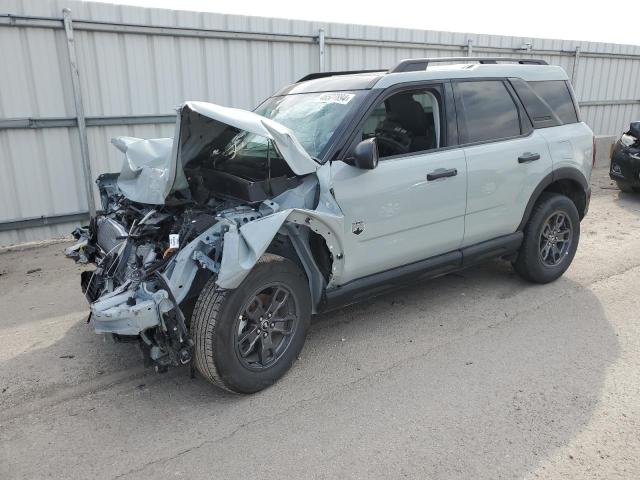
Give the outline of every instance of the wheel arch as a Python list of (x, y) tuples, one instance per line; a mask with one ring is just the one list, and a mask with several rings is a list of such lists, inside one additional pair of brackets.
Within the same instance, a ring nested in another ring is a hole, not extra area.
[(216, 284), (221, 288), (227, 289), (237, 288), (250, 272), (262, 255), (267, 252), (276, 254), (289, 259), (301, 266), (307, 277), (312, 298), (313, 313), (315, 313), (322, 300), (326, 287), (338, 279), (342, 271), (344, 255), (340, 238), (341, 225), (339, 217), (314, 211), (299, 209), (290, 209), (246, 224), (238, 229), (231, 229), (225, 233), (222, 261)]
[(581, 221), (587, 212), (590, 194), (590, 188), (589, 183), (584, 175), (579, 171), (573, 168), (565, 167), (553, 171), (543, 178), (541, 182), (537, 185), (528, 202), (523, 216), (517, 230), (522, 232), (527, 223), (537, 201), (544, 192), (550, 192), (562, 194), (569, 198), (575, 205)]

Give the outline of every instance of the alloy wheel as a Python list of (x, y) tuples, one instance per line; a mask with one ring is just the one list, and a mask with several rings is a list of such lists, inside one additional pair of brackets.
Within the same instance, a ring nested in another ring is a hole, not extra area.
[(553, 267), (560, 264), (569, 251), (573, 237), (573, 227), (569, 216), (565, 213), (560, 211), (556, 211), (548, 217), (544, 223), (540, 234), (539, 245), (539, 255), (541, 260), (545, 266)]
[(284, 353), (290, 344), (298, 322), (299, 313), (297, 303), (294, 295), (288, 287), (279, 283), (275, 283), (261, 289), (250, 298), (240, 312), (237, 319), (234, 338), (237, 354), (240, 361), (245, 367), (251, 370), (261, 370), (273, 366)]

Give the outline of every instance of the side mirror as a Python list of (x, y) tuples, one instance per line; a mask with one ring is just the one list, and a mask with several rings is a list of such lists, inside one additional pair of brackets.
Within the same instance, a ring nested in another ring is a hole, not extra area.
[(635, 121), (637, 122), (632, 122), (630, 125), (629, 133), (634, 137), (639, 140), (640, 140), (640, 121)]
[(358, 143), (351, 154), (344, 160), (348, 164), (361, 169), (373, 169), (377, 167), (378, 161), (378, 151), (376, 138), (369, 138)]

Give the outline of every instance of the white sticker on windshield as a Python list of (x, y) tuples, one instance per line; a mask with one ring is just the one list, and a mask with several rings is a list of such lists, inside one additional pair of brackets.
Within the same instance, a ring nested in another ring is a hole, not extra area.
[(318, 101), (325, 103), (333, 103), (346, 104), (350, 102), (355, 95), (351, 93), (337, 92), (330, 92), (322, 94), (318, 97)]

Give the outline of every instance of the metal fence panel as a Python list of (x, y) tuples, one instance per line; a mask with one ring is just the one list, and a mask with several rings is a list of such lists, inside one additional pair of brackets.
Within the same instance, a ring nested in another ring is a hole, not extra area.
[[(633, 119), (640, 118), (640, 46), (417, 30), (382, 27), (164, 10), (65, 0), (0, 0), (0, 227), (0, 245), (41, 239), (68, 233), (88, 207), (85, 190), (67, 41), (62, 24), (62, 9), (72, 9), (76, 53), (86, 122), (90, 165), (93, 173), (119, 170), (122, 155), (109, 144), (112, 136), (160, 137), (173, 135), (172, 115), (174, 106), (186, 100), (200, 100), (251, 109), (277, 89), (313, 71), (386, 68), (407, 57), (479, 55), (536, 57), (563, 67), (573, 79), (584, 119), (598, 135), (617, 134)], [(324, 56), (320, 56), (320, 28), (324, 31)]]

